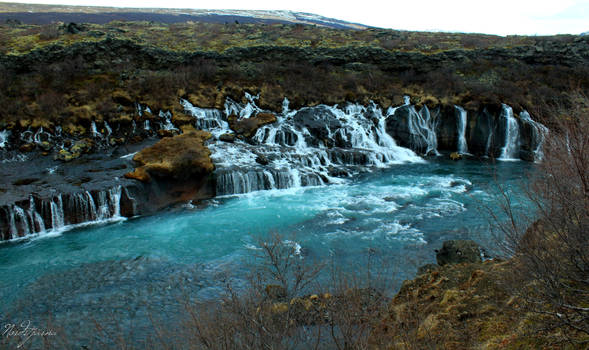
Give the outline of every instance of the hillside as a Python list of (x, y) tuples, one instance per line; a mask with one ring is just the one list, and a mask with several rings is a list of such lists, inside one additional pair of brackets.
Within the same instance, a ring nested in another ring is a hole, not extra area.
[(365, 25), (348, 22), (307, 13), (288, 11), (236, 10), (217, 10), (142, 8), (121, 8), (89, 6), (42, 5), (34, 4), (0, 3), (0, 22), (17, 21), (28, 24), (47, 24), (55, 22), (74, 22), (103, 24), (113, 21), (150, 21), (162, 23), (180, 23), (189, 21), (211, 23), (246, 23), (269, 24), (299, 24), (323, 26), (331, 28), (350, 29), (367, 29)]
[[(260, 107), (276, 111), (280, 109), (284, 97), (288, 97), (294, 107), (351, 102), (367, 103), (372, 100), (385, 107), (402, 102), (402, 96), (410, 95), (416, 103), (430, 106), (460, 104), (474, 111), (486, 104), (497, 105), (507, 103), (517, 110), (526, 109), (542, 117), (546, 114), (542, 108), (548, 104), (567, 103), (566, 92), (573, 88), (588, 88), (589, 74), (586, 63), (589, 57), (589, 38), (578, 36), (533, 37), (504, 37), (470, 34), (410, 32), (376, 29), (350, 31), (299, 25), (284, 25), (191, 23), (171, 24), (140, 22), (111, 22), (107, 24), (65, 24), (35, 25), (3, 24), (0, 28), (0, 69), (3, 77), (0, 101), (5, 107), (0, 113), (2, 129), (18, 119), (22, 125), (29, 125), (42, 114), (45, 121), (37, 121), (38, 125), (78, 123), (80, 111), (90, 109), (97, 119), (111, 120), (114, 108), (118, 105), (131, 114), (134, 101), (173, 110), (179, 97), (184, 97), (201, 107), (221, 107), (226, 96), (238, 100), (247, 92), (260, 95)], [(122, 92), (128, 96), (130, 105), (113, 101), (111, 97)]]

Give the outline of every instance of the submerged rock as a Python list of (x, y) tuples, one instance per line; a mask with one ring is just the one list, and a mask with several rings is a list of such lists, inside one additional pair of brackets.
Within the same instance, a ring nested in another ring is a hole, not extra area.
[(482, 262), (480, 247), (477, 243), (471, 240), (450, 240), (444, 242), (442, 248), (438, 252), (437, 250), (436, 258), (438, 265), (443, 266), (449, 264), (466, 263), (464, 262), (473, 263)]

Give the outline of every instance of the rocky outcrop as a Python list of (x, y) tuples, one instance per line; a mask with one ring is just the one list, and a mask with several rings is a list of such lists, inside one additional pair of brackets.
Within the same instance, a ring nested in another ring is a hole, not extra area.
[(251, 138), (261, 126), (273, 123), (277, 120), (275, 115), (271, 113), (260, 112), (255, 115), (248, 118), (240, 118), (234, 114), (228, 116), (228, 120), (230, 128), (238, 135), (240, 135), (246, 138)]
[(170, 179), (179, 181), (183, 181), (194, 177), (208, 174), (214, 170), (214, 166), (210, 158), (210, 151), (203, 143), (211, 137), (210, 133), (202, 131), (193, 131), (180, 135), (163, 139), (154, 145), (146, 148), (136, 154), (132, 159), (140, 165), (132, 172), (125, 174), (125, 177), (138, 180), (146, 183), (150, 182), (152, 178), (161, 179)]
[(531, 349), (542, 348), (538, 333), (526, 334), (531, 326), (529, 314), (518, 310), (520, 302), (503, 287), (512, 267), (509, 262), (490, 261), (483, 263), (455, 264), (445, 265), (437, 269), (426, 271), (412, 280), (405, 281), (389, 306), (388, 313), (372, 331), (371, 337), (385, 344), (384, 348), (437, 348), (463, 350), (472, 349), (511, 349), (522, 348)]
[(436, 258), (438, 265), (443, 266), (448, 264), (467, 263), (471, 263), (482, 262), (480, 246), (475, 242), (471, 240), (450, 240), (444, 242), (442, 247), (438, 252), (437, 250)]
[(334, 132), (345, 126), (338, 118), (331, 109), (326, 106), (318, 106), (311, 108), (301, 108), (293, 117), (293, 122), (300, 127), (304, 127), (309, 131), (309, 135), (306, 135), (306, 142), (316, 148), (321, 143), (329, 147), (351, 148), (351, 142), (340, 133)]
[(146, 148), (136, 154), (133, 159), (138, 165), (134, 171), (125, 174), (126, 178), (138, 180), (143, 183), (146, 188), (147, 200), (151, 209), (158, 209), (174, 203), (213, 197), (215, 193), (211, 183), (210, 176), (215, 167), (210, 157), (210, 150), (203, 144), (211, 137), (210, 133), (202, 131), (191, 131), (183, 134), (163, 139), (154, 145)]

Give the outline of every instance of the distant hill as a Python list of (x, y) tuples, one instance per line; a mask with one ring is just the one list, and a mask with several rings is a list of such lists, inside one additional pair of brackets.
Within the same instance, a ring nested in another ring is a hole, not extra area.
[(589, 35), (589, 31), (579, 34), (583, 36), (585, 35)]
[(103, 24), (113, 21), (150, 21), (171, 24), (191, 21), (196, 22), (219, 23), (237, 23), (274, 24), (278, 23), (314, 25), (340, 29), (365, 29), (370, 27), (360, 24), (352, 23), (308, 13), (285, 11), (239, 10), (212, 10), (190, 9), (162, 9), (128, 8), (52, 5), (23, 4), (11, 3), (0, 3), (0, 23), (13, 22), (20, 22), (26, 24), (46, 24), (54, 22), (70, 22)]

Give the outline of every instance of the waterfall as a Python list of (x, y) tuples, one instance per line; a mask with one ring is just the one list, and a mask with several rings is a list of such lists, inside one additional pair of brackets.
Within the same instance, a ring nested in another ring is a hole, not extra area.
[(541, 161), (544, 155), (542, 150), (545, 140), (545, 139), (549, 132), (548, 128), (540, 123), (533, 120), (532, 119), (528, 112), (524, 110), (520, 114), (520, 120), (524, 126), (529, 126), (530, 130), (529, 143), (529, 147), (532, 154), (529, 160), (536, 161)]
[(104, 125), (106, 132), (106, 136), (107, 140), (108, 138), (112, 133), (112, 130), (109, 125), (106, 121), (104, 121)]
[(64, 227), (65, 221), (63, 207), (62, 195), (60, 194), (50, 201), (51, 215), (51, 226), (53, 230), (55, 230)]
[(37, 211), (35, 205), (35, 200), (33, 196), (30, 196), (29, 201), (29, 207), (27, 210), (27, 214), (30, 219), (31, 223), (32, 231), (36, 232), (40, 232), (45, 231), (45, 224), (43, 218)]
[(145, 120), (144, 123), (144, 129), (145, 131), (149, 131), (151, 130), (150, 125), (150, 124), (149, 120)]
[(468, 154), (468, 149), (466, 139), (467, 113), (461, 106), (454, 105), (458, 112), (458, 139), (457, 152), (460, 154)]
[[(316, 186), (332, 183), (341, 183), (346, 177), (366, 171), (368, 167), (384, 167), (391, 164), (424, 161), (409, 149), (398, 146), (395, 141), (386, 131), (385, 122), (389, 115), (390, 109), (384, 115), (382, 109), (372, 103), (367, 106), (356, 104), (348, 104), (342, 107), (321, 105), (294, 110), (289, 109), (289, 101), (285, 98), (283, 102), (282, 113), (276, 115), (277, 122), (260, 127), (255, 134), (248, 142), (238, 139), (231, 143), (217, 141), (210, 144), (211, 156), (215, 164), (216, 190), (217, 195), (229, 195), (262, 190), (281, 189), (305, 186)], [(244, 118), (249, 118), (257, 112), (266, 112), (256, 105), (258, 96), (246, 95), (247, 103), (239, 103), (228, 98), (225, 103), (223, 112), (212, 109), (197, 108), (184, 99), (180, 101), (186, 113), (194, 117), (196, 127), (210, 132), (217, 137), (225, 133), (233, 133), (229, 127), (227, 117), (232, 114)]]
[(503, 108), (501, 116), (505, 121), (505, 142), (504, 146), (501, 150), (500, 160), (519, 160), (519, 126), (513, 114), (513, 110), (510, 106), (503, 104), (502, 107)]
[(29, 201), (3, 207), (7, 214), (7, 228), (0, 227), (0, 237), (6, 236), (12, 239), (48, 232), (59, 232), (70, 227), (91, 223), (102, 222), (115, 219), (120, 219), (120, 205), (122, 190), (122, 186), (116, 186), (109, 189), (93, 192), (86, 191), (64, 195), (60, 194), (46, 200), (30, 197)]
[(409, 108), (408, 125), (409, 133), (411, 134), (412, 144), (418, 148), (425, 149), (424, 154), (432, 154), (439, 155), (437, 148), (437, 136), (435, 131), (436, 125), (436, 121), (425, 104), (419, 112), (418, 112), (412, 104)]
[(44, 131), (43, 127), (39, 127), (39, 129), (35, 133), (32, 138), (35, 144), (40, 144), (44, 141), (48, 141), (51, 140), (52, 136), (49, 132)]
[(231, 132), (227, 121), (223, 119), (223, 115), (221, 111), (214, 109), (199, 108), (194, 106), (186, 100), (179, 101), (184, 108), (186, 113), (194, 117), (195, 121), (194, 125), (196, 129), (210, 131), (216, 138), (225, 133)]
[(178, 130), (173, 124), (171, 121), (172, 116), (171, 112), (167, 111), (166, 112), (160, 111), (159, 113), (159, 117), (164, 120), (161, 124), (160, 128), (166, 130)]
[(285, 97), (282, 104), (282, 114), (285, 115), (289, 113), (289, 107), (290, 101)]
[(22, 132), (20, 137), (21, 141), (22, 141), (26, 143), (32, 143), (33, 141), (33, 133), (30, 129), (30, 127), (26, 130)]
[(97, 130), (96, 124), (95, 121), (92, 121), (91, 124), (91, 131), (94, 138), (101, 138), (102, 136)]
[(8, 130), (2, 130), (4, 131), (0, 131), (0, 148), (6, 148), (6, 147), (8, 143), (8, 139), (10, 135), (10, 131)]
[(239, 103), (227, 97), (224, 107), (225, 107), (225, 115), (228, 116), (232, 114), (236, 115), (241, 119), (247, 119), (252, 115), (263, 110), (256, 105), (255, 101), (259, 99), (259, 95), (253, 96), (246, 92), (245, 95), (247, 102), (244, 104)]

